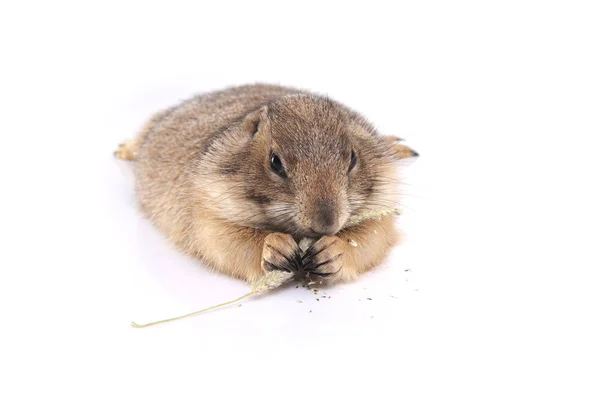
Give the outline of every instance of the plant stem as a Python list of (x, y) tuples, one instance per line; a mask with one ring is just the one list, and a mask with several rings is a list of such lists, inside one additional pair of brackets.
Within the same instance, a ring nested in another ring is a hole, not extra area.
[(226, 302), (213, 306), (197, 311), (180, 316), (162, 320), (152, 322), (143, 324), (138, 324), (132, 321), (130, 326), (137, 328), (141, 328), (163, 323), (181, 319), (199, 314), (213, 309), (234, 303), (254, 294), (256, 292), (252, 291), (236, 299)]

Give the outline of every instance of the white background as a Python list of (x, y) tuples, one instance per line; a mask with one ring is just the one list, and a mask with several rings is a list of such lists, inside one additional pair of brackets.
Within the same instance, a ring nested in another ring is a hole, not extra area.
[[(239, 2), (139, 2), (3, 2), (0, 8), (1, 205), (0, 352), (1, 398), (136, 399), (291, 398), (456, 399), (600, 399), (599, 256), (600, 13), (594, 1), (402, 2)], [(126, 165), (111, 158), (116, 143), (133, 135), (149, 113), (199, 92), (255, 81), (292, 85), (326, 93), (365, 114), (384, 133), (402, 136), (423, 156), (403, 169), (406, 214), (398, 220), (407, 237), (384, 266), (354, 283), (327, 290), (329, 298), (317, 302), (313, 294), (293, 286), (233, 307), (169, 324), (138, 330), (128, 327), (131, 319), (143, 322), (184, 313), (236, 297), (248, 289), (243, 283), (208, 272), (197, 262), (175, 253), (135, 209), (131, 178)]]

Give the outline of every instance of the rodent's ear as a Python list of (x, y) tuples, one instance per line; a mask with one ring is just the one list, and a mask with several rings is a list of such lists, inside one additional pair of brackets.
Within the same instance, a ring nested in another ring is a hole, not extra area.
[(258, 109), (246, 115), (243, 120), (242, 124), (244, 131), (254, 135), (258, 132), (261, 122), (266, 120), (268, 110), (267, 106), (263, 106)]
[(399, 143), (404, 139), (393, 136), (385, 136), (384, 139), (386, 143), (390, 146), (390, 149), (394, 158), (398, 159), (402, 159), (414, 157), (420, 156), (417, 152), (413, 150), (409, 147)]

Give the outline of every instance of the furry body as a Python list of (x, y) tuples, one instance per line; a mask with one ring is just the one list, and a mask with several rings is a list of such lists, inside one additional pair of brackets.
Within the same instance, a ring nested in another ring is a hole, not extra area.
[[(304, 275), (308, 273), (330, 282), (351, 280), (380, 263), (399, 238), (393, 215), (351, 227), (344, 226), (350, 216), (365, 210), (396, 205), (395, 160), (417, 155), (393, 137), (379, 135), (363, 117), (337, 102), (305, 91), (273, 85), (255, 84), (231, 88), (198, 96), (153, 115), (134, 139), (123, 143), (116, 151), (117, 157), (132, 160), (136, 182), (136, 195), (141, 211), (180, 250), (229, 275), (251, 281), (272, 269), (285, 269)], [(304, 256), (300, 256), (298, 241), (307, 235), (318, 239)], [(349, 245), (350, 238), (359, 246)]]

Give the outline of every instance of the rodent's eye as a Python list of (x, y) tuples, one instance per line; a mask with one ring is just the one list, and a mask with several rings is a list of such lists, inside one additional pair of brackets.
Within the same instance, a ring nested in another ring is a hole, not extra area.
[(280, 176), (284, 178), (286, 177), (286, 174), (284, 168), (280, 159), (275, 153), (271, 152), (270, 157), (270, 166), (273, 171)]
[(352, 171), (356, 164), (356, 153), (354, 149), (352, 149), (351, 154), (350, 164), (348, 170), (348, 172)]

